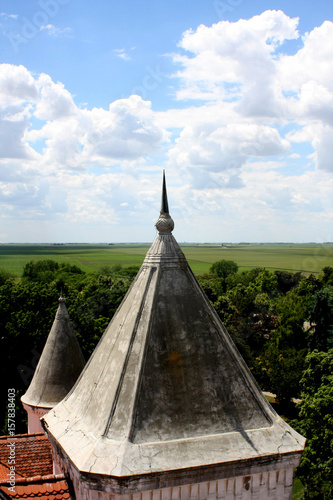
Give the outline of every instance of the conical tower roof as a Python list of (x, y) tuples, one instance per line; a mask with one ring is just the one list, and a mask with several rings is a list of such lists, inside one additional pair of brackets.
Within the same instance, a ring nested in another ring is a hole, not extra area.
[(234, 468), (241, 475), (241, 468), (276, 457), (300, 453), (304, 446), (304, 439), (286, 424), (272, 409), (261, 392), (216, 313), (207, 299), (190, 269), (183, 253), (172, 234), (174, 223), (169, 213), (164, 182), (160, 217), (156, 224), (158, 233), (134, 282), (105, 332), (77, 383), (69, 395), (43, 419), (46, 432), (65, 462), (70, 463), (89, 481), (98, 475), (119, 494), (144, 482), (147, 487), (176, 484), (187, 470), (200, 470), (201, 478), (213, 477), (217, 469)]
[(59, 304), (54, 321), (32, 380), (26, 393), (21, 398), (22, 402), (33, 407), (51, 408), (58, 404), (70, 391), (84, 367), (85, 363), (81, 350), (71, 324), (65, 302), (65, 298), (61, 296), (59, 299)]

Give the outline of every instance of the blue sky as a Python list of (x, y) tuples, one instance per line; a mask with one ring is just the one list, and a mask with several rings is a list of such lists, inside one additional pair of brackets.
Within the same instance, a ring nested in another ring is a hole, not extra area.
[(271, 241), (320, 242), (333, 240), (333, 154), (333, 6), (332, 1), (196, 0), (134, 2), (59, 0), (11, 0), (0, 5), (0, 242), (102, 242), (151, 241), (155, 233), (154, 224), (159, 212), (162, 170), (166, 168), (170, 211), (175, 221), (175, 235), (178, 240), (204, 242)]

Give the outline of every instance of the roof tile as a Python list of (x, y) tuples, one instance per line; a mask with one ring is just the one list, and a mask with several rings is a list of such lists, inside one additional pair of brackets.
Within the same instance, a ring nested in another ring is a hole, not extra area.
[(2, 491), (11, 499), (16, 500), (38, 498), (42, 500), (70, 500), (69, 487), (64, 475), (48, 475), (46, 476), (37, 476), (29, 478), (17, 478), (15, 486), (15, 494), (10, 489), (10, 483), (1, 483), (0, 491)]
[(30, 477), (38, 475), (48, 475), (53, 473), (53, 467), (50, 442), (43, 433), (37, 433), (35, 434), (25, 434), (10, 436), (0, 436), (0, 463), (4, 467), (0, 468), (0, 482), (8, 479), (7, 474), (4, 468), (2, 468), (7, 466), (10, 450), (9, 444), (14, 443), (15, 447), (15, 469), (16, 475), (24, 477)]

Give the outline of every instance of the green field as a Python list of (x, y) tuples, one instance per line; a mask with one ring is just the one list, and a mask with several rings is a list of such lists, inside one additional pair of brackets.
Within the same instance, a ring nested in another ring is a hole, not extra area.
[[(225, 246), (210, 244), (180, 244), (194, 273), (199, 274), (206, 273), (213, 262), (223, 259), (236, 261), (241, 271), (257, 267), (264, 267), (271, 270), (281, 269), (293, 272), (300, 271), (307, 274), (312, 273), (320, 273), (325, 266), (333, 266), (333, 244), (232, 244)], [(95, 245), (91, 244), (37, 245), (13, 245), (0, 245), (0, 268), (9, 271), (19, 278), (26, 263), (32, 260), (52, 259), (58, 262), (63, 262), (77, 265), (85, 271), (94, 271), (105, 265), (121, 264), (125, 266), (141, 265), (150, 244), (117, 244), (109, 245), (105, 244)]]

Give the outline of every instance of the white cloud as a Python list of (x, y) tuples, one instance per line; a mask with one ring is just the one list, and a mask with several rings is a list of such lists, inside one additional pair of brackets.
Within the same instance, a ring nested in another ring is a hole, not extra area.
[(325, 21), (320, 27), (316, 27), (302, 38), (304, 46), (294, 55), (284, 55), (278, 63), (279, 71), (282, 87), (287, 90), (295, 90), (297, 93), (304, 83), (315, 81), (318, 85), (322, 85), (331, 91), (333, 90), (332, 71), (333, 31), (333, 23), (330, 21)]
[(249, 96), (256, 97), (258, 105), (259, 99), (268, 109), (256, 109), (262, 113), (271, 113), (275, 105), (275, 100), (279, 100), (279, 94), (273, 83), (276, 77), (276, 62), (274, 58), (275, 51), (285, 40), (297, 38), (297, 18), (291, 19), (281, 11), (267, 11), (259, 16), (233, 23), (222, 21), (210, 27), (200, 25), (196, 31), (186, 31), (179, 45), (192, 55), (174, 55), (175, 62), (181, 64), (182, 68), (178, 71), (177, 76), (181, 81), (182, 86), (177, 98), (229, 99), (236, 100), (242, 98), (243, 106), (250, 107)]
[[(15, 240), (12, 220), (41, 221), (33, 231), (35, 241), (45, 241), (40, 231), (48, 231), (42, 220), (49, 220), (54, 230), (48, 237), (50, 241), (78, 241), (83, 238), (92, 241), (150, 241), (159, 206), (161, 171), (166, 164), (172, 214), (182, 240), (219, 241), (277, 241), (300, 241), (333, 239), (327, 232), (333, 221), (332, 193), (333, 95), (332, 81), (333, 59), (329, 56), (333, 48), (333, 25), (329, 21), (300, 38), (297, 29), (299, 20), (290, 18), (281, 11), (267, 11), (260, 15), (233, 23), (224, 21), (185, 32), (173, 60), (179, 69), (175, 77), (177, 108), (156, 112), (150, 103), (135, 95), (114, 101), (106, 108), (81, 109), (63, 83), (53, 81), (48, 74), (33, 75), (26, 67), (7, 64), (0, 65), (0, 202), (2, 221), (8, 219), (7, 238)], [(296, 40), (304, 45), (293, 54), (287, 54), (288, 40)], [(126, 59), (127, 51), (118, 48), (118, 56)], [(142, 213), (148, 223), (143, 228)]]
[(26, 119), (15, 119), (15, 117), (8, 117), (0, 114), (0, 158), (9, 158), (32, 159), (38, 155), (33, 150), (24, 140), (24, 134), (28, 124)]
[(17, 66), (10, 64), (4, 64), (6, 63), (0, 65), (0, 103), (1, 107), (5, 107), (13, 105), (18, 105), (28, 101), (35, 102), (38, 97), (38, 91), (35, 79), (33, 77), (29, 71), (22, 65)]
[(75, 113), (76, 109), (73, 99), (69, 92), (65, 89), (63, 84), (53, 82), (49, 75), (41, 74), (38, 79), (37, 84), (39, 88), (39, 92), (40, 96), (34, 114), (38, 118), (42, 120), (55, 120), (61, 118), (67, 117)]
[(312, 157), (315, 165), (318, 169), (333, 172), (332, 152), (333, 136), (333, 127), (326, 124), (325, 121), (321, 122), (317, 121), (305, 126), (299, 130), (293, 131), (288, 134), (288, 138), (290, 142), (301, 143), (309, 143), (313, 146), (313, 151)]
[(71, 37), (73, 32), (72, 28), (68, 27), (63, 28), (57, 27), (52, 24), (49, 24), (45, 25), (41, 25), (39, 29), (45, 32), (50, 36), (55, 38), (61, 36)]
[[(60, 217), (70, 225), (93, 222), (99, 224), (116, 224), (122, 216), (137, 211), (136, 218), (152, 202), (144, 179), (138, 183), (137, 167), (144, 166), (144, 158), (154, 152), (161, 142), (166, 140), (164, 129), (157, 124), (150, 103), (136, 96), (112, 102), (108, 109), (81, 109), (77, 107), (72, 96), (60, 82), (54, 83), (48, 74), (33, 76), (24, 66), (0, 65), (0, 204), (3, 220), (16, 221), (7, 227), (7, 232), (2, 228), (0, 233), (12, 240), (13, 227), (29, 241), (29, 237), (44, 240), (35, 229), (29, 235), (18, 221), (48, 220), (54, 224), (59, 224)], [(113, 166), (118, 173), (103, 173), (99, 170)], [(42, 223), (39, 227), (46, 231)]]
[(315, 160), (318, 168), (328, 171), (333, 172), (332, 148), (333, 140), (333, 128), (328, 126), (322, 126), (320, 132), (314, 136), (313, 145), (315, 149)]
[(44, 147), (40, 164), (43, 168), (43, 171), (47, 171), (51, 172), (60, 169), (74, 169), (81, 170), (85, 167), (82, 163), (82, 156), (80, 150), (80, 141), (83, 133), (79, 118), (76, 114), (68, 117), (62, 117), (57, 120), (47, 122), (41, 129), (28, 132), (26, 137), (33, 143), (41, 139), (45, 140), (45, 147)]
[[(108, 110), (95, 108), (91, 110), (77, 108), (73, 98), (61, 82), (54, 83), (49, 75), (44, 74), (34, 77), (25, 67), (2, 64), (0, 68), (0, 128), (1, 132), (0, 157), (33, 159), (38, 157), (43, 171), (61, 168), (82, 169), (96, 162), (102, 165), (109, 166), (119, 159), (133, 160), (152, 153), (166, 137), (163, 130), (156, 122), (150, 103), (137, 96), (119, 100), (111, 103)], [(45, 141), (41, 159), (33, 148), (40, 141)], [(34, 127), (36, 117), (41, 123)]]
[(245, 165), (240, 175), (243, 182), (243, 189), (224, 189), (217, 186), (213, 189), (200, 190), (184, 187), (172, 192), (177, 208), (173, 213), (177, 231), (181, 236), (183, 241), (197, 241), (197, 235), (200, 235), (200, 241), (294, 241), (298, 242), (317, 241), (332, 241), (332, 229), (333, 208), (332, 201), (333, 177), (324, 171), (309, 171), (300, 176), (284, 176), (282, 170), (268, 169), (265, 161)]
[(300, 157), (302, 156), (298, 153), (292, 153), (290, 156), (289, 154), (289, 158), (294, 159), (302, 158)]
[(224, 127), (215, 127), (213, 122), (200, 127), (185, 127), (176, 141), (176, 146), (169, 151), (170, 163), (179, 166), (185, 176), (190, 176), (191, 180), (187, 177), (188, 182), (192, 182), (197, 189), (213, 188), (218, 186), (233, 187), (240, 187), (241, 184), (238, 177), (240, 169), (249, 157), (262, 157), (283, 154), (289, 150), (289, 142), (281, 137), (276, 129), (262, 125), (237, 123), (228, 125)]
[(56, 120), (60, 118), (66, 118), (76, 112), (76, 107), (72, 97), (68, 91), (64, 87), (61, 83), (54, 83), (48, 75), (41, 74), (37, 82), (39, 89), (39, 97), (34, 114), (35, 117), (41, 120)]
[(5, 19), (17, 19), (18, 17), (18, 15), (16, 14), (7, 14), (9, 13), (2, 12), (1, 14), (0, 12), (0, 17), (4, 18)]
[[(189, 165), (202, 165), (206, 170), (216, 157), (215, 168), (223, 170), (232, 160), (222, 154), (229, 148), (234, 164), (238, 166), (254, 154), (258, 144), (257, 138), (251, 137), (251, 146), (245, 152), (244, 145), (247, 140), (246, 123), (261, 124), (269, 130), (274, 130), (276, 147), (279, 143), (281, 148), (263, 150), (263, 155), (282, 154), (288, 151), (288, 142), (310, 142), (316, 153), (312, 157), (317, 168), (327, 170), (332, 169), (329, 159), (331, 130), (333, 122), (333, 91), (332, 87), (333, 61), (331, 55), (333, 48), (333, 23), (327, 21), (303, 37), (304, 46), (293, 55), (284, 53), (283, 44), (288, 40), (299, 38), (297, 17), (292, 19), (280, 11), (267, 11), (246, 21), (242, 19), (234, 23), (222, 21), (209, 27), (201, 25), (195, 30), (185, 32), (178, 46), (187, 52), (174, 55), (174, 61), (181, 67), (176, 75), (180, 83), (180, 89), (176, 94), (178, 99), (200, 99), (212, 102), (210, 108), (198, 106), (192, 114), (201, 117), (201, 136), (193, 132), (186, 132), (186, 126), (192, 127), (187, 121), (174, 149), (170, 153), (172, 159), (188, 161)], [(212, 142), (213, 135), (218, 135), (223, 114), (227, 116), (228, 127), (233, 126), (234, 133), (231, 139), (225, 126), (222, 130), (228, 145), (223, 147), (216, 141)], [(282, 124), (298, 122), (298, 130), (284, 138), (280, 131)], [(175, 109), (174, 114), (179, 118), (181, 113)], [(198, 175), (198, 183), (202, 178), (202, 171)], [(210, 121), (207, 115), (207, 108), (211, 115)], [(173, 112), (168, 112), (169, 122)], [(211, 131), (205, 133), (207, 126)], [(220, 167), (217, 160), (219, 155)]]
[(309, 120), (317, 121), (321, 121), (326, 124), (333, 125), (333, 91), (331, 91), (327, 88), (313, 80), (307, 82), (302, 84), (299, 90), (298, 99), (292, 100), (289, 108), (294, 112), (294, 116), (301, 120), (305, 120), (309, 123)]
[(125, 48), (120, 48), (122, 49), (114, 49), (113, 52), (116, 56), (122, 59), (127, 61), (131, 60), (131, 56), (128, 53)]
[(114, 159), (134, 159), (152, 153), (159, 143), (163, 138), (163, 130), (155, 123), (154, 114), (148, 101), (144, 101), (138, 96), (133, 95), (126, 99), (120, 99), (110, 104), (109, 110), (99, 109), (95, 108), (85, 114), (88, 120), (90, 125), (84, 138), (83, 145), (83, 154), (85, 157)]
[(22, 66), (16, 66), (8, 64), (2, 64), (0, 67), (0, 158), (12, 158), (31, 159), (37, 156), (31, 147), (25, 140), (25, 133), (28, 126), (28, 119), (30, 115), (30, 109), (38, 97), (38, 92), (36, 84), (32, 76), (28, 70)]

